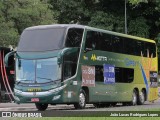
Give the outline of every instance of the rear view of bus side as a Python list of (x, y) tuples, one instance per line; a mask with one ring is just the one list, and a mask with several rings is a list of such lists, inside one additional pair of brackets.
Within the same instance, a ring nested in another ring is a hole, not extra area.
[[(35, 103), (38, 110), (46, 110), (49, 104), (74, 104), (75, 108), (80, 109), (85, 108), (86, 103), (91, 103), (98, 107), (110, 106), (120, 102), (126, 105), (142, 105), (146, 100), (153, 101), (158, 98), (157, 81), (157, 53), (155, 41), (146, 39), (113, 32), (80, 25), (48, 25), (31, 27), (24, 30), (21, 36), (17, 50), (15, 53), (16, 58), (15, 83), (14, 91), (15, 97), (15, 101), (18, 103)], [(12, 54), (8, 54), (6, 58), (10, 56)]]

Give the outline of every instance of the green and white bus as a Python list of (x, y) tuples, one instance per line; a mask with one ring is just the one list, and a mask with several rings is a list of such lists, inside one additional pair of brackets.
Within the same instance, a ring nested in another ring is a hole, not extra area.
[(97, 107), (113, 105), (120, 103), (134, 105), (142, 105), (146, 100), (153, 101), (158, 98), (157, 79), (157, 71), (158, 67), (157, 62), (157, 52), (156, 43), (152, 40), (142, 38), (119, 33), (109, 31), (81, 25), (67, 24), (58, 24), (54, 25), (46, 25), (30, 27), (25, 29), (22, 34), (16, 51), (6, 55), (5, 59), (7, 65), (7, 60), (11, 55), (15, 54), (15, 76), (14, 97), (16, 103), (35, 103), (38, 110), (46, 110), (49, 104), (53, 105), (58, 104), (74, 104), (76, 109), (83, 109), (87, 103), (92, 104)]

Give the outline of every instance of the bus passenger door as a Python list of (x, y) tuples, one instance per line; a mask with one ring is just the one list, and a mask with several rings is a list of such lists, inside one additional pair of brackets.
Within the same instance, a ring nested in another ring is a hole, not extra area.
[(75, 99), (74, 94), (75, 96), (75, 91), (77, 91), (77, 85), (73, 85), (73, 81), (75, 81), (77, 84), (77, 78), (76, 80), (77, 76), (76, 78), (77, 63), (79, 54), (79, 48), (71, 48), (69, 49), (64, 52), (63, 61), (63, 83), (64, 81), (67, 85), (66, 90), (65, 88), (66, 94), (66, 99), (64, 99), (68, 102), (76, 100)]

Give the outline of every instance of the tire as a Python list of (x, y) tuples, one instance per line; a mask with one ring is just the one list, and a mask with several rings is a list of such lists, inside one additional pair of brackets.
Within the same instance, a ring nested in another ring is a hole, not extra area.
[(138, 101), (137, 92), (134, 88), (132, 95), (132, 102), (131, 100), (130, 105), (134, 106), (137, 105), (137, 99)]
[(40, 111), (44, 111), (48, 108), (48, 104), (36, 103), (35, 104), (36, 108)]
[(78, 103), (75, 103), (74, 106), (76, 109), (84, 109), (86, 105), (86, 95), (84, 91), (85, 90), (81, 90), (79, 94), (79, 98)]
[(145, 92), (142, 90), (139, 95), (138, 98), (137, 104), (139, 105), (143, 105), (145, 101)]
[(110, 104), (112, 105), (110, 106), (115, 107), (117, 103), (115, 102), (114, 102)]

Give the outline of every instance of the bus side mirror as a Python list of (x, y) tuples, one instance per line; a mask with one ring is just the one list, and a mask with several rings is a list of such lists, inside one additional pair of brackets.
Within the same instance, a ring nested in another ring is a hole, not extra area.
[(5, 59), (4, 62), (6, 67), (8, 67), (9, 59), (10, 57), (16, 53), (16, 51), (12, 51), (10, 52), (5, 55)]

